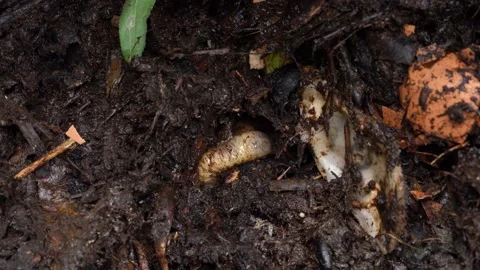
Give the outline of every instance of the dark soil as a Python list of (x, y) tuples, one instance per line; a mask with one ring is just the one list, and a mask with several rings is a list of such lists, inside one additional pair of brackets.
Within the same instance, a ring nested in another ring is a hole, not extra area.
[[(270, 183), (290, 167), (285, 178), (310, 179), (318, 174), (310, 152), (295, 134), (299, 118), (296, 80), (309, 81), (298, 72), (300, 66), (313, 65), (323, 74), (334, 94), (345, 99), (349, 105), (370, 114), (376, 105), (399, 107), (397, 90), (414, 58), (416, 48), (436, 43), (451, 52), (480, 43), (480, 6), (476, 0), (459, 1), (361, 0), (304, 1), (268, 0), (256, 5), (249, 1), (205, 0), (157, 1), (150, 17), (145, 54), (130, 65), (120, 62), (118, 31), (111, 19), (122, 12), (123, 1), (21, 0), (0, 0), (0, 269), (132, 269), (119, 267), (125, 255), (139, 264), (148, 262), (150, 269), (160, 269), (153, 245), (171, 234), (166, 256), (172, 269), (480, 269), (480, 135), (474, 132), (469, 139), (469, 145), (448, 155), (434, 166), (429, 166), (418, 152), (442, 153), (452, 145), (438, 139), (424, 148), (401, 152), (407, 192), (420, 187), (438, 190), (433, 200), (444, 206), (435, 216), (427, 215), (423, 204), (409, 197), (407, 230), (396, 249), (386, 255), (379, 239), (372, 239), (361, 229), (345, 204), (347, 179), (286, 187), (271, 187)], [(223, 174), (215, 185), (199, 185), (196, 176), (196, 163), (206, 149), (230, 138), (233, 126), (246, 120), (270, 135), (274, 141), (275, 155), (239, 166), (239, 178), (231, 184), (223, 183), (230, 173)], [(23, 180), (12, 179), (17, 172), (64, 140), (63, 132), (73, 123), (88, 142), (51, 161)], [(248, 51), (267, 43), (269, 52), (282, 51), (294, 59), (294, 63), (269, 75), (249, 68)], [(401, 28), (406, 23), (416, 25), (415, 36), (404, 38)], [(229, 53), (217, 55), (191, 54), (196, 51), (229, 48)], [(122, 78), (118, 84), (107, 81), (116, 72)], [(308, 17), (311, 7), (321, 7), (316, 15)], [(411, 132), (406, 123), (402, 132)]]

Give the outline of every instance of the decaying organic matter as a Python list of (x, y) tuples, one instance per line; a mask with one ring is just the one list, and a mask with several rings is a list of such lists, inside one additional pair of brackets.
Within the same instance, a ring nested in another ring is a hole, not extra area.
[[(157, 0), (146, 25), (146, 45), (143, 54), (127, 65), (120, 54), (118, 19), (126, 0), (1, 0), (0, 13), (0, 269), (110, 269), (115, 268), (236, 269), (480, 269), (479, 184), (480, 130), (474, 126), (462, 145), (433, 135), (419, 147), (416, 135), (428, 136), (404, 116), (405, 108), (400, 100), (399, 89), (416, 63), (427, 69), (452, 52), (470, 67), (479, 66), (478, 49), (471, 44), (480, 44), (480, 12), (478, 0), (451, 1), (305, 0), (269, 0), (252, 2), (248, 0)], [(273, 153), (216, 174), (217, 184), (199, 185), (198, 163), (204, 153), (232, 138), (231, 127), (246, 122), (268, 135)], [(319, 171), (307, 139), (313, 126), (318, 132), (323, 125), (327, 133), (337, 133), (339, 142), (347, 136), (345, 168), (327, 182)], [(362, 166), (369, 167), (375, 161), (388, 164), (387, 174), (401, 163), (405, 193), (407, 221), (404, 232), (395, 229), (397, 217), (384, 212), (399, 213), (404, 204), (393, 196), (386, 196), (384, 183), (372, 181), (362, 190)], [(72, 123), (89, 142), (46, 164), (21, 181), (13, 180), (14, 175), (64, 140), (64, 132)], [(319, 71), (322, 80), (316, 89), (328, 96), (323, 116), (306, 121), (299, 111), (300, 90), (319, 77), (303, 72), (307, 66)], [(376, 195), (376, 207), (382, 220), (379, 234), (373, 239), (361, 226), (351, 211), (365, 209), (360, 198)], [(292, 63), (268, 75), (261, 68), (262, 56), (248, 61), (252, 48), (263, 55), (281, 51)], [(441, 118), (466, 123), (474, 115), (467, 99), (441, 113)], [(421, 100), (427, 111), (439, 94), (424, 92)], [(471, 48), (476, 58), (468, 60), (458, 53), (465, 48)], [(390, 252), (383, 239), (399, 239), (396, 248)], [(337, 117), (349, 124), (328, 127), (327, 123)], [(416, 200), (410, 191), (426, 192), (431, 197)], [(479, 68), (463, 72), (473, 81)], [(424, 54), (414, 54), (417, 48), (426, 48)], [(389, 113), (389, 127), (381, 125)], [(431, 51), (435, 43), (440, 52)]]

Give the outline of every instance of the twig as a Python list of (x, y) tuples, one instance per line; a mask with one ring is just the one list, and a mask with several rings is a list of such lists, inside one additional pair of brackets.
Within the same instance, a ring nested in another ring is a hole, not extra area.
[(353, 160), (352, 153), (353, 153), (351, 143), (351, 137), (349, 125), (349, 122), (347, 121), (344, 126), (344, 130), (345, 150), (345, 160), (346, 166), (347, 168), (351, 166), (353, 164)]
[(313, 17), (318, 14), (320, 10), (321, 10), (323, 5), (325, 1), (326, 0), (319, 0), (308, 13), (306, 18), (303, 19), (302, 22), (304, 24), (308, 22)]
[(437, 172), (451, 177), (455, 179), (458, 179), (458, 177), (454, 174), (450, 172), (441, 170), (438, 170)]
[(158, 192), (155, 205), (157, 214), (153, 219), (151, 233), (152, 237), (154, 241), (155, 253), (162, 270), (169, 270), (168, 261), (166, 257), (166, 253), (168, 238), (171, 228), (173, 222), (174, 208), (174, 194), (172, 189), (167, 188)]
[(85, 143), (85, 141), (78, 133), (74, 126), (72, 125), (65, 134), (70, 138), (63, 142), (55, 148), (22, 170), (14, 176), (14, 179), (20, 179), (26, 177), (38, 168), (43, 165), (50, 160), (63, 153), (67, 150), (75, 148), (79, 144)]
[(307, 190), (311, 188), (322, 186), (322, 181), (315, 180), (311, 179), (302, 179), (291, 178), (283, 180), (276, 181), (278, 180), (270, 181), (269, 184), (269, 190), (272, 191), (280, 192), (285, 191), (303, 191)]
[(201, 50), (192, 52), (192, 55), (205, 55), (203, 54), (212, 55), (222, 55), (227, 54), (231, 51), (230, 50), (227, 46), (227, 48), (216, 49), (208, 50)]
[(413, 153), (418, 154), (430, 156), (437, 158), (438, 156), (434, 154), (426, 152), (416, 151)]
[(249, 86), (245, 79), (238, 70), (235, 70), (234, 73), (238, 80), (244, 84), (244, 85), (248, 87)]
[(418, 243), (420, 243), (432, 241), (440, 241), (441, 239), (437, 237), (433, 238), (427, 238), (416, 241)]
[(476, 11), (471, 18), (472, 19), (476, 17), (479, 13), (480, 9), (480, 6), (479, 6)]
[(16, 179), (20, 179), (26, 177), (38, 168), (43, 165), (48, 161), (65, 152), (66, 150), (75, 148), (77, 144), (73, 139), (70, 138), (63, 142), (51, 151), (34, 162), (27, 167), (22, 170), (13, 177)]
[(146, 135), (145, 136), (145, 141), (149, 139), (153, 133), (154, 130), (158, 121), (159, 116), (161, 115), (161, 111), (159, 110), (157, 110), (154, 117), (150, 127)]
[(74, 168), (88, 179), (88, 181), (92, 182), (93, 178), (92, 176), (83, 170), (72, 161), (71, 159), (67, 158), (66, 159), (70, 165), (74, 167)]
[(335, 45), (331, 51), (331, 53), (333, 53), (349, 39), (355, 34), (359, 31), (372, 25), (370, 24), (368, 24), (363, 27), (355, 30), (351, 33), (345, 38), (342, 40), (336, 45)]
[(447, 154), (462, 148), (468, 145), (468, 142), (465, 142), (465, 143), (457, 145), (447, 150), (441, 154), (436, 157), (431, 163), (430, 161), (430, 165), (434, 166), (436, 162), (440, 160), (441, 158)]
[(277, 181), (283, 178), (286, 174), (291, 168), (291, 166), (289, 166), (285, 171), (276, 178)]
[(6, 10), (4, 11), (6, 12), (2, 12), (2, 16), (0, 16), (0, 27), (3, 27), (4, 24), (17, 19), (18, 17), (22, 16), (28, 12), (28, 11), (36, 6), (42, 2), (44, 0), (35, 0), (25, 4), (22, 8), (23, 3), (21, 3), (19, 8), (18, 5)]
[(91, 101), (87, 101), (84, 105), (77, 110), (77, 113), (79, 113), (87, 107), (87, 106), (91, 104)]
[(63, 107), (65, 108), (67, 107), (75, 101), (81, 97), (81, 94), (77, 94), (79, 95), (76, 95), (72, 98), (67, 101), (64, 105)]
[(130, 101), (130, 99), (127, 100), (127, 101), (118, 108), (113, 109), (112, 113), (106, 118), (102, 124), (103, 125), (107, 122), (117, 113), (125, 107)]
[(405, 242), (394, 235), (389, 233), (385, 233), (385, 235), (389, 236), (398, 242), (413, 249), (414, 249), (418, 250), (419, 249)]

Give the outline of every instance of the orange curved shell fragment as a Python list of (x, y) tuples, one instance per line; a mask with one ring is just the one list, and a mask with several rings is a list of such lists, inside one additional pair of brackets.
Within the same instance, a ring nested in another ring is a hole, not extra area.
[(428, 134), (459, 143), (463, 143), (472, 129), (479, 117), (478, 112), (480, 101), (480, 81), (476, 76), (478, 68), (473, 60), (476, 56), (471, 49), (467, 48), (458, 53), (448, 53), (442, 58), (432, 62), (412, 64), (409, 70), (408, 76), (399, 90), (401, 102), (406, 111), (406, 117), (415, 128)]

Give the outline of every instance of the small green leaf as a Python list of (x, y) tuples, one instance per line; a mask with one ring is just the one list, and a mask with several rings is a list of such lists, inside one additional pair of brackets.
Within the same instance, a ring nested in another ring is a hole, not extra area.
[(128, 0), (126, 2), (119, 20), (119, 34), (122, 53), (126, 61), (130, 63), (134, 56), (141, 56), (145, 47), (147, 27), (147, 20), (155, 3), (155, 0)]
[(266, 74), (270, 74), (271, 73), (275, 70), (288, 64), (292, 62), (290, 60), (284, 53), (280, 52), (274, 52), (264, 57), (265, 66), (265, 70)]

